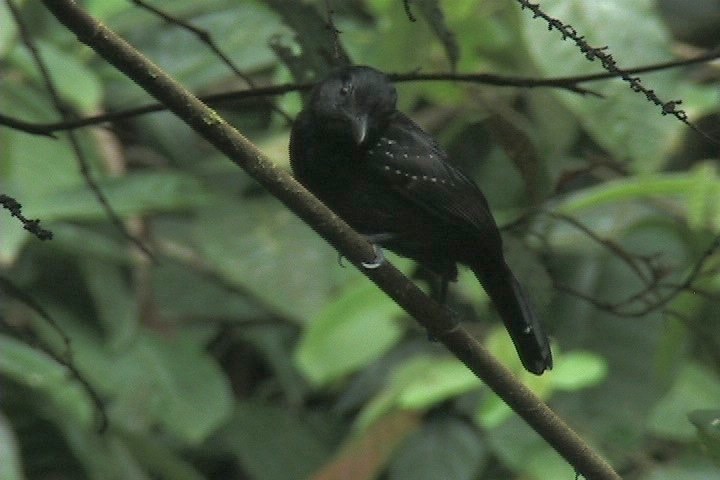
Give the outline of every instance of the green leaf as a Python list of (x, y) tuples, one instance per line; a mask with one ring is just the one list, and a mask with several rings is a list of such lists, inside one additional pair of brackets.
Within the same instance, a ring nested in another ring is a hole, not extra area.
[(154, 478), (158, 478), (178, 480), (206, 480), (205, 476), (198, 472), (188, 460), (184, 459), (182, 453), (174, 451), (170, 448), (161, 442), (156, 441), (149, 436), (134, 435), (122, 432), (124, 442), (128, 449), (141, 465), (154, 474)]
[(695, 430), (687, 417), (693, 410), (716, 408), (720, 403), (720, 382), (716, 376), (701, 365), (688, 363), (678, 372), (674, 384), (670, 390), (654, 407), (649, 418), (649, 428), (657, 435), (674, 440), (687, 441), (695, 437)]
[(493, 429), (491, 433), (484, 437), (490, 450), (498, 457), (501, 463), (505, 465), (513, 472), (522, 472), (529, 478), (540, 480), (549, 479), (574, 478), (575, 473), (572, 466), (554, 450), (540, 436), (518, 417), (513, 417), (498, 427)]
[[(80, 185), (83, 181), (77, 167), (77, 163), (67, 142), (24, 133), (3, 127), (0, 131), (0, 143), (3, 152), (0, 156), (0, 177), (2, 181), (3, 192), (13, 197), (23, 205), (26, 217), (33, 218), (30, 213), (34, 203), (41, 201), (44, 196), (55, 191)], [(57, 120), (57, 113), (53, 110), (52, 105), (34, 91), (11, 75), (7, 79), (3, 79), (2, 95), (0, 95), (0, 110), (10, 113), (19, 112), (19, 118), (26, 121), (47, 122)], [(9, 263), (13, 261), (23, 243), (29, 236), (17, 219), (4, 214), (0, 216), (0, 230), (2, 237), (0, 244), (0, 263)], [(80, 132), (78, 137), (83, 140), (83, 145), (90, 141), (87, 134)]]
[(404, 332), (403, 326), (397, 321), (402, 312), (401, 308), (373, 284), (368, 282), (363, 282), (358, 285), (350, 288), (335, 301), (327, 306), (309, 325), (298, 345), (295, 355), (297, 367), (316, 385), (323, 385), (360, 369), (378, 358), (396, 343)]
[[(232, 393), (227, 379), (219, 366), (204, 350), (203, 343), (191, 334), (178, 332), (173, 338), (164, 338), (148, 332), (138, 338), (132, 349), (117, 357), (112, 364), (112, 372), (108, 372), (112, 385), (116, 399), (113, 404), (112, 417), (131, 423), (126, 426), (133, 430), (148, 429), (159, 422), (167, 430), (190, 444), (199, 444), (230, 415), (232, 408)], [(129, 390), (126, 385), (133, 385)]]
[(720, 410), (697, 410), (689, 413), (689, 418), (697, 430), (698, 436), (702, 443), (709, 457), (713, 459), (716, 464), (720, 465)]
[(194, 320), (217, 322), (221, 320), (225, 322), (234, 320), (240, 322), (247, 320), (256, 319), (264, 314), (264, 310), (254, 303), (241, 292), (229, 290), (226, 286), (202, 273), (192, 266), (165, 261), (155, 267), (152, 272), (154, 298), (164, 317), (172, 319), (192, 318)]
[(195, 226), (195, 235), (199, 250), (209, 266), (233, 284), (240, 286), (276, 313), (295, 320), (306, 321), (316, 316), (325, 305), (350, 278), (360, 276), (353, 268), (343, 268), (338, 265), (337, 254), (332, 248), (323, 243), (313, 231), (275, 199), (264, 197), (243, 199), (225, 198), (198, 212), (198, 220)]
[(115, 350), (122, 346), (127, 346), (134, 338), (138, 328), (139, 314), (137, 300), (128, 287), (124, 270), (116, 265), (104, 263), (94, 259), (87, 259), (81, 262), (81, 266), (88, 289), (91, 294), (100, 325), (104, 328), (108, 341), (108, 347)]
[[(276, 59), (268, 43), (274, 35), (287, 34), (288, 28), (262, 2), (216, 2), (211, 6), (193, 1), (176, 0), (163, 6), (165, 10), (186, 22), (211, 34), (214, 39), (221, 40), (220, 48), (239, 70), (247, 74), (273, 65)], [(201, 89), (237, 76), (210, 51), (206, 44), (198, 40), (194, 34), (183, 28), (168, 28), (165, 21), (156, 15), (138, 14), (137, 8), (123, 10), (108, 20), (118, 32), (167, 72), (191, 89)], [(116, 73), (108, 65), (103, 72), (105, 76), (113, 79), (108, 101), (117, 106), (124, 106), (129, 102), (146, 101), (147, 94)]]
[(319, 467), (335, 446), (336, 439), (324, 441), (322, 433), (319, 429), (305, 418), (287, 408), (248, 401), (238, 402), (234, 415), (224, 428), (219, 432), (218, 436), (227, 449), (235, 455), (250, 477), (256, 480), (281, 480), (309, 478), (309, 474)]
[[(96, 72), (79, 61), (75, 51), (69, 53), (59, 49), (53, 44), (38, 39), (37, 44), (39, 52), (51, 75), (53, 81), (62, 100), (72, 104), (80, 111), (88, 113), (96, 111), (103, 94), (102, 86)], [(38, 84), (44, 85), (43, 80), (32, 58), (26, 48), (17, 48), (11, 56), (11, 61)], [(59, 114), (56, 115), (59, 120)]]
[(481, 388), (483, 385), (466, 366), (454, 358), (425, 355), (420, 355), (408, 359), (400, 363), (393, 372), (388, 385), (375, 396), (362, 410), (355, 423), (355, 428), (362, 429), (370, 425), (377, 419), (393, 409), (403, 409), (424, 410), (444, 401), (470, 391)]
[[(576, 116), (596, 142), (610, 152), (619, 161), (630, 160), (635, 171), (653, 171), (661, 166), (670, 147), (684, 127), (682, 123), (671, 116), (663, 116), (659, 107), (647, 101), (644, 94), (633, 92), (627, 83), (619, 79), (583, 85), (601, 94), (602, 98), (592, 97), (575, 93), (556, 91), (556, 95)], [(547, 0), (542, 3), (542, 9), (551, 16), (569, 24), (594, 47), (608, 46), (620, 69), (671, 60), (670, 42), (664, 27), (655, 13), (655, 6), (653, 0), (638, 0), (631, 2), (620, 0)], [(547, 22), (535, 17), (528, 10), (518, 11), (521, 18), (528, 51), (540, 72), (547, 77), (575, 76), (602, 71), (598, 61), (590, 62), (571, 40), (564, 41), (557, 30), (548, 31)], [(675, 100), (683, 77), (676, 72), (662, 72), (643, 78), (643, 84), (665, 101)]]
[(465, 423), (457, 419), (451, 418), (432, 420), (419, 431), (413, 433), (406, 441), (400, 450), (394, 457), (389, 467), (389, 480), (433, 480), (438, 479), (469, 480), (477, 478), (482, 464), (487, 456), (487, 451), (478, 433)]
[(579, 212), (585, 209), (601, 206), (613, 203), (626, 202), (633, 200), (643, 199), (655, 196), (684, 195), (695, 183), (692, 177), (684, 173), (678, 173), (626, 178), (609, 181), (596, 186), (585, 188), (569, 196), (562, 203), (558, 209), (563, 213), (570, 214)]
[(661, 465), (655, 468), (650, 474), (645, 477), (648, 480), (705, 480), (714, 479), (718, 477), (719, 472), (717, 467), (709, 463), (700, 458), (690, 458), (683, 461), (681, 465)]
[(99, 436), (95, 430), (86, 428), (67, 418), (60, 418), (55, 421), (63, 433), (68, 445), (76, 457), (83, 465), (89, 479), (103, 479), (151, 480), (151, 476), (133, 455), (129, 448), (119, 436), (111, 432)]
[(21, 454), (17, 438), (12, 429), (11, 425), (6, 417), (0, 413), (0, 478), (4, 480), (25, 480), (25, 476), (22, 469)]
[(0, 5), (0, 58), (4, 58), (10, 48), (14, 46), (14, 40), (17, 34), (17, 27), (8, 9), (7, 5), (4, 3)]
[(697, 165), (693, 170), (694, 183), (691, 189), (688, 193), (688, 203), (687, 220), (690, 227), (694, 229), (703, 229), (709, 226), (715, 230), (720, 224), (720, 209), (718, 206), (720, 203), (720, 182), (718, 177), (717, 166), (713, 163), (710, 162)]
[(403, 371), (397, 372), (397, 378), (402, 379), (402, 386), (397, 396), (397, 407), (418, 410), (429, 408), (446, 400), (467, 392), (481, 388), (483, 384), (465, 365), (455, 358), (443, 358), (419, 357), (402, 366)]
[(31, 347), (11, 337), (0, 335), (0, 372), (5, 376), (36, 391), (40, 394), (46, 396), (61, 416), (66, 416), (85, 428), (91, 428), (94, 420), (94, 407), (86, 392), (77, 381), (73, 379), (68, 369), (41, 351)]
[(561, 390), (566, 390), (570, 391), (577, 390), (598, 384), (607, 376), (607, 363), (601, 356), (585, 351), (574, 351), (565, 353), (559, 356), (552, 370), (549, 374), (549, 378), (554, 388)]
[[(445, 17), (438, 0), (421, 0), (416, 3), (418, 8), (418, 12), (424, 17), (443, 46), (452, 70), (455, 70), (460, 54), (459, 46), (454, 33), (448, 26), (446, 22)], [(412, 12), (413, 4), (410, 3), (410, 8)]]
[[(208, 193), (197, 179), (189, 175), (177, 172), (154, 172), (152, 173), (135, 173), (124, 176), (99, 179), (97, 183), (111, 206), (118, 215), (123, 216), (183, 210), (207, 204), (209, 199)], [(71, 218), (89, 220), (103, 220), (108, 217), (94, 194), (87, 185), (83, 184), (74, 188), (53, 192), (48, 192), (41, 198), (35, 200), (28, 210), (28, 214), (48, 220)]]

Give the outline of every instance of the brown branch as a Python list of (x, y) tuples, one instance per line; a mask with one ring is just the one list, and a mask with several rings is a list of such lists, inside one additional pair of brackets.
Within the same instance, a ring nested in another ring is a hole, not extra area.
[[(510, 76), (487, 73), (425, 73), (413, 72), (403, 74), (397, 73), (388, 75), (394, 82), (437, 81), (464, 82), (504, 87), (527, 88), (559, 88), (583, 94), (598, 94), (578, 86), (577, 84), (618, 78), (618, 74), (609, 72), (580, 76), (540, 79), (533, 77)], [(67, 120), (62, 122), (40, 123), (28, 122), (0, 113), (0, 124), (31, 134), (51, 136), (56, 132), (113, 122), (145, 114), (167, 110), (167, 106), (157, 103), (153, 103), (115, 112), (84, 118)], [(225, 102), (266, 96), (281, 95), (292, 92), (304, 92), (310, 90), (314, 84), (309, 83), (291, 84), (261, 87), (244, 90), (219, 93), (198, 97), (207, 105), (220, 105)], [(623, 70), (629, 74), (659, 71), (702, 63), (720, 58), (720, 49), (716, 49), (694, 58), (659, 63)]]
[(455, 323), (450, 313), (428, 297), (388, 262), (374, 270), (362, 269), (359, 264), (375, 257), (370, 245), (284, 171), (276, 167), (257, 148), (213, 111), (114, 33), (89, 15), (72, 0), (43, 0), (43, 4), (70, 30), (100, 55), (165, 105), (199, 134), (252, 176), (320, 234), (444, 344), (515, 411), (523, 418), (579, 472), (587, 478), (598, 479), (618, 479), (619, 477), (608, 464), (536, 396), (495, 359), (463, 328)]

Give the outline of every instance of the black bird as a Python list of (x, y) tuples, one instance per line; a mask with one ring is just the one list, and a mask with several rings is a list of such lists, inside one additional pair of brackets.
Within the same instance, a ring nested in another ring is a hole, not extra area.
[(485, 197), (473, 181), (447, 162), (447, 155), (432, 137), (396, 108), (397, 95), (394, 86), (384, 74), (370, 67), (353, 66), (340, 69), (318, 83), (312, 92), (307, 106), (296, 118), (291, 132), (290, 151), (291, 166), (297, 179), (358, 232), (365, 235), (373, 242), (414, 260), (440, 276), (445, 286), (448, 280), (456, 280), (458, 263), (469, 266), (485, 289), (503, 320), (525, 368), (536, 375), (552, 367), (552, 358), (548, 340), (531, 306), (527, 296), (505, 262), (500, 234)]

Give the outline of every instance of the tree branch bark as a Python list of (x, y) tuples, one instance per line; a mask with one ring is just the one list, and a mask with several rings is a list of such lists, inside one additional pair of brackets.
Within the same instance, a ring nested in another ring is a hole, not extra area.
[(345, 223), (298, 183), (286, 172), (274, 166), (270, 160), (249, 141), (217, 114), (122, 39), (87, 13), (74, 0), (43, 0), (44, 5), (82, 41), (165, 105), (199, 134), (252, 176), (347, 258), (446, 346), (574, 467), (576, 471), (589, 479), (619, 479), (613, 468), (543, 402), (521, 383), (455, 321), (446, 309), (432, 300), (388, 262), (373, 270), (363, 269), (359, 263), (374, 259), (374, 251), (364, 238), (356, 233)]

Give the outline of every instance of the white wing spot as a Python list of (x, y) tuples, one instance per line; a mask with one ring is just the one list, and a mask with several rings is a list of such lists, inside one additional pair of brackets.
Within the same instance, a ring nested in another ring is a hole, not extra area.
[(426, 180), (424, 181), (428, 180), (428, 177), (425, 175), (423, 175), (422, 178), (422, 180)]
[(389, 165), (385, 165), (384, 168), (384, 170), (389, 171), (391, 169)]
[(431, 182), (435, 183), (437, 182), (437, 178), (436, 177), (432, 177), (431, 180)]
[(416, 180), (419, 178), (415, 175), (414, 175), (412, 176), (411, 177), (412, 180)]
[(387, 139), (386, 140), (389, 145), (392, 145), (396, 143), (396, 141)]
[(401, 174), (403, 173), (399, 170), (395, 170), (395, 173), (399, 175), (400, 174)]
[(407, 153), (403, 153), (402, 156), (405, 160), (406, 159), (408, 158), (408, 154)]

